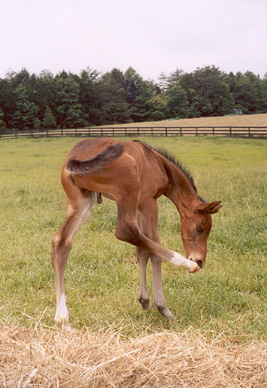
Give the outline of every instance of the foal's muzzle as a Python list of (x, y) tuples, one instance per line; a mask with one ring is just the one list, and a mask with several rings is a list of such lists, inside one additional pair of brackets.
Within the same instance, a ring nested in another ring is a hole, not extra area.
[(190, 257), (189, 260), (197, 263), (200, 268), (202, 269), (204, 266), (204, 262), (202, 260), (198, 260), (196, 261), (192, 259), (194, 258)]

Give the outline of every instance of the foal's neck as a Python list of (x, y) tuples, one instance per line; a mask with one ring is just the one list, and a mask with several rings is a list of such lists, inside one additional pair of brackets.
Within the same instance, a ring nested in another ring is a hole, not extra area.
[(178, 210), (181, 215), (191, 210), (193, 210), (196, 205), (200, 200), (197, 194), (195, 187), (185, 173), (177, 166), (172, 163), (168, 163), (167, 168), (169, 178), (169, 182), (168, 189), (165, 194), (174, 204)]

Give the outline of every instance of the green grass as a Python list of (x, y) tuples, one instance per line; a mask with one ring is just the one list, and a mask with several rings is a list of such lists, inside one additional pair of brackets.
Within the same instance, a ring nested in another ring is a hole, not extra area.
[[(144, 312), (137, 300), (139, 288), (139, 269), (134, 256), (135, 248), (115, 239), (114, 232), (116, 221), (116, 204), (104, 198), (103, 203), (94, 207), (92, 216), (76, 235), (66, 271), (66, 289), (71, 325), (76, 328), (87, 326), (94, 330), (111, 326), (129, 336), (168, 329), (182, 332), (191, 325), (204, 333), (226, 333), (231, 340), (240, 341), (250, 338), (267, 338), (267, 205), (267, 142), (263, 140), (212, 138), (175, 138), (148, 138), (142, 139), (153, 146), (166, 148), (177, 156), (192, 172), (200, 195), (207, 200), (222, 200), (223, 208), (213, 218), (213, 226), (208, 245), (208, 257), (205, 269), (198, 274), (191, 275), (166, 263), (163, 264), (163, 280), (165, 294), (169, 308), (178, 318), (174, 321), (169, 321), (161, 317), (154, 307), (150, 312)], [(54, 326), (55, 300), (54, 275), (50, 260), (50, 240), (63, 222), (66, 212), (66, 198), (60, 183), (60, 169), (67, 154), (79, 138), (39, 139), (4, 140), (0, 141), (0, 305), (0, 324), (32, 327), (39, 321), (48, 326)], [(184, 254), (179, 231), (180, 221), (173, 204), (163, 197), (159, 201), (161, 244)], [(149, 265), (149, 287), (151, 292), (151, 273)]]

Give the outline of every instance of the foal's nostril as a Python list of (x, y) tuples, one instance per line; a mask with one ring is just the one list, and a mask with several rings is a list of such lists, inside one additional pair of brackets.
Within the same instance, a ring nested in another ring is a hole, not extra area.
[[(197, 261), (196, 262), (201, 269), (202, 267), (203, 269), (204, 265), (203, 261), (199, 260)], [(190, 261), (194, 261), (192, 257), (189, 258)]]

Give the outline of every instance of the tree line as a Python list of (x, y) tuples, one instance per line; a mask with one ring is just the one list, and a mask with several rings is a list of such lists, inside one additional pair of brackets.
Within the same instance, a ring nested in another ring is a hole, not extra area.
[(160, 74), (157, 81), (145, 80), (130, 66), (124, 73), (116, 68), (102, 75), (98, 71), (88, 68), (82, 71), (79, 75), (64, 71), (55, 76), (50, 72), (46, 70), (37, 75), (31, 74), (24, 68), (19, 73), (13, 72), (8, 73), (5, 78), (0, 79), (0, 130), (6, 129), (73, 128), (111, 124), (164, 120), (168, 119), (227, 115), (233, 113), (233, 109), (241, 109), (246, 114), (267, 112), (267, 73), (263, 79), (251, 72), (226, 73), (214, 66), (207, 66), (188, 73), (178, 69), (174, 72), (169, 74)]

